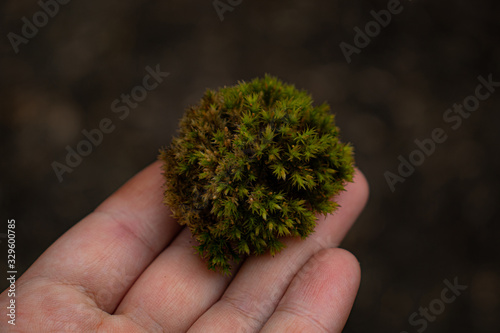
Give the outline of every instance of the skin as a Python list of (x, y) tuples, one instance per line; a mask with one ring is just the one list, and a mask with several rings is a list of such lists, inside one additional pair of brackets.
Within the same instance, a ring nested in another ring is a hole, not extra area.
[[(162, 176), (159, 162), (155, 162), (139, 173), (106, 200), (101, 205), (52, 244), (28, 270), (16, 281), (16, 326), (9, 325), (6, 318), (0, 320), (0, 331), (7, 332), (251, 332), (341, 332), (351, 310), (360, 283), (360, 267), (355, 257), (338, 246), (362, 210), (368, 198), (368, 187), (365, 177), (357, 170), (354, 179), (336, 199), (341, 206), (334, 214), (320, 217), (315, 232), (305, 240), (290, 238), (285, 240), (287, 247), (274, 257), (267, 255), (250, 257), (234, 268), (231, 277), (207, 270), (206, 263), (201, 260), (192, 247), (194, 243), (188, 230), (178, 225), (170, 216), (169, 209), (162, 204)], [(6, 290), (0, 296), (0, 308), (5, 309), (9, 301)]]

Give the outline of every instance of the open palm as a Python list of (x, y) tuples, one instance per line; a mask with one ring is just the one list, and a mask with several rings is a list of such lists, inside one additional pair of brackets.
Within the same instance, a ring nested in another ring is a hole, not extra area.
[[(265, 255), (249, 258), (233, 268), (232, 276), (228, 277), (208, 270), (193, 248), (194, 242), (188, 230), (177, 224), (170, 216), (169, 210), (162, 205), (162, 178), (160, 165), (157, 161), (138, 174), (104, 202), (94, 211), (62, 236), (21, 276), (16, 285), (16, 326), (9, 325), (5, 318), (0, 323), (0, 331), (5, 332), (274, 332), (341, 332), (354, 302), (360, 279), (359, 264), (353, 255), (337, 247), (365, 205), (368, 194), (368, 186), (362, 174), (357, 170), (354, 181), (336, 200), (342, 205), (334, 214), (319, 218), (316, 231), (305, 240), (293, 238), (285, 239), (286, 248), (275, 256)], [(0, 296), (0, 307), (5, 309), (9, 300), (5, 290)]]

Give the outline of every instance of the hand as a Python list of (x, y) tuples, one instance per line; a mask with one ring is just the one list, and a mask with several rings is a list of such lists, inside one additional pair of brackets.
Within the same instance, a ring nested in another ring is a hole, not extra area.
[[(355, 179), (337, 199), (342, 206), (332, 215), (320, 217), (315, 232), (305, 240), (290, 238), (285, 240), (286, 248), (274, 257), (267, 255), (250, 257), (233, 270), (232, 278), (210, 271), (192, 248), (194, 243), (189, 230), (178, 225), (170, 216), (169, 210), (162, 204), (163, 181), (158, 161), (139, 173), (47, 249), (16, 283), (16, 326), (9, 325), (4, 315), (0, 323), (0, 331), (31, 332), (201, 332), (341, 332), (354, 302), (360, 279), (359, 264), (353, 255), (337, 247), (366, 203), (369, 189), (364, 176), (357, 170)], [(0, 296), (0, 308), (5, 310), (9, 301), (5, 290)]]

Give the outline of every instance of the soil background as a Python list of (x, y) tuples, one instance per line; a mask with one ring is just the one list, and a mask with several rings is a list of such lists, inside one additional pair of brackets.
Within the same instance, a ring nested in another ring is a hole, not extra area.
[[(395, 1), (231, 1), (234, 5), (220, 17), (211, 1), (117, 1), (69, 1), (15, 52), (7, 33), (22, 34), (24, 16), (30, 21), (41, 8), (35, 0), (5, 0), (0, 2), (0, 152), (1, 250), (5, 253), (7, 219), (16, 218), (18, 272), (24, 272), (50, 244), (136, 173), (156, 159), (158, 149), (170, 142), (185, 107), (196, 103), (207, 88), (216, 88), (269, 73), (310, 92), (317, 103), (329, 102), (344, 139), (355, 146), (357, 164), (370, 181), (370, 202), (341, 246), (356, 254), (362, 266), (362, 285), (344, 332), (498, 332), (500, 325), (499, 204), (499, 160), (500, 87), (454, 129), (443, 117), (446, 111), (475, 93), (479, 75), (500, 82), (500, 4), (496, 1), (400, 1), (401, 11), (391, 16), (390, 22), (378, 30), (372, 23), (370, 41), (346, 60), (339, 44), (354, 44), (356, 27), (364, 31), (366, 23), (375, 20), (371, 11), (379, 12)], [(83, 138), (82, 131), (96, 129), (103, 118), (111, 119), (116, 128), (59, 182), (52, 165), (54, 161), (64, 164), (68, 146), (74, 149)], [(398, 173), (399, 155), (406, 159), (418, 148), (415, 140), (427, 140), (435, 128), (442, 128), (448, 137), (392, 191), (385, 177), (386, 172)], [(111, 103), (142, 83), (148, 66), (171, 74), (124, 118), (112, 111)], [(468, 287), (425, 327), (409, 323), (411, 315), (440, 297), (446, 281), (455, 281)], [(2, 290), (7, 287), (5, 279), (0, 279)], [(1, 259), (0, 268), (5, 271), (5, 260)]]

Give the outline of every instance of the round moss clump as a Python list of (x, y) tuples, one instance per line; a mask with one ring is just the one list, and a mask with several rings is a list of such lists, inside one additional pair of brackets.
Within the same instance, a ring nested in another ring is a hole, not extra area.
[(197, 242), (196, 250), (207, 261), (209, 269), (230, 273), (231, 262), (238, 262), (244, 255), (265, 253), (276, 254), (284, 247), (280, 237), (291, 236), (305, 238), (314, 231), (316, 223), (316, 213), (325, 214), (333, 212), (338, 205), (330, 199), (344, 189), (346, 182), (352, 181), (353, 169), (352, 147), (339, 141), (339, 132), (327, 104), (313, 106), (310, 95), (269, 75), (247, 83), (242, 82), (235, 86), (222, 88), (217, 91), (207, 90), (198, 105), (188, 108), (180, 123), (180, 133), (172, 142), (170, 147), (161, 150), (159, 158), (164, 162), (165, 190), (164, 202), (181, 225), (187, 225)]

